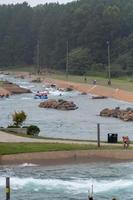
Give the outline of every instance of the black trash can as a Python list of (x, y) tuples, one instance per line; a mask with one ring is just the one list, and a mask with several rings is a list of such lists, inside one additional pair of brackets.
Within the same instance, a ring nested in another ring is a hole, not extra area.
[(108, 133), (108, 143), (117, 143), (118, 141), (118, 134), (114, 133)]

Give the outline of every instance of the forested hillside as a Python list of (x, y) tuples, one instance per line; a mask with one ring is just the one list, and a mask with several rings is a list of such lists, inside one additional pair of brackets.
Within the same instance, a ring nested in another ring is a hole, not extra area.
[(37, 56), (37, 47), (38, 45), (39, 56), (39, 60), (41, 67), (45, 68), (61, 70), (65, 70), (66, 64), (66, 59), (67, 45), (68, 43), (69, 59), (69, 73), (80, 74), (88, 74), (94, 72), (105, 72), (107, 67), (108, 60), (107, 47), (107, 40), (110, 44), (111, 66), (111, 71), (112, 75), (121, 75), (133, 73), (133, 0), (79, 0), (65, 5), (61, 5), (57, 3), (51, 4), (39, 5), (32, 8), (25, 1), (23, 4), (9, 5), (4, 5), (0, 6), (0, 66), (20, 66), (36, 64)]

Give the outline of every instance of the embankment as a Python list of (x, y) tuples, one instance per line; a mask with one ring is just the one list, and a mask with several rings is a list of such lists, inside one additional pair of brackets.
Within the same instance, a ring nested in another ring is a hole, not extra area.
[(71, 87), (69, 86), (74, 87), (72, 88), (81, 92), (84, 92), (97, 95), (101, 96), (105, 96), (116, 99), (124, 101), (131, 102), (133, 103), (133, 92), (130, 92), (116, 88), (116, 89), (110, 87), (106, 87), (98, 85), (91, 85), (78, 83), (63, 81), (64, 80), (47, 79), (44, 81), (50, 84), (54, 84), (53, 83), (57, 85), (59, 87), (64, 88)]
[(129, 161), (133, 161), (133, 151), (131, 150), (89, 150), (84, 150), (82, 151), (64, 151), (50, 152), (30, 153), (24, 153), (12, 155), (1, 155), (0, 158), (0, 164), (2, 165), (6, 165), (10, 164), (14, 165), (26, 163), (31, 163), (45, 165), (50, 165), (50, 164), (54, 165), (59, 164), (74, 163), (93, 162), (109, 161), (114, 162)]

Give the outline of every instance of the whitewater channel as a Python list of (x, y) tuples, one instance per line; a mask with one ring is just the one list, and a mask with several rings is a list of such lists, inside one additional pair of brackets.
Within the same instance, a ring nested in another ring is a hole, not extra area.
[[(115, 100), (110, 98), (106, 99), (92, 99), (92, 96), (90, 94), (86, 95), (81, 95), (78, 91), (66, 92), (62, 92), (48, 88), (45, 84), (39, 83), (33, 83), (28, 80), (16, 78), (12, 76), (4, 75), (0, 75), (0, 80), (7, 80), (17, 84), (23, 87), (31, 89), (32, 93), (29, 94), (13, 95), (8, 99), (0, 99), (0, 111), (1, 115), (0, 126), (5, 126), (12, 124), (12, 113), (23, 110), (27, 113), (28, 117), (24, 125), (34, 124), (40, 127), (40, 136), (56, 138), (81, 139), (95, 140), (97, 137), (97, 123), (100, 123), (101, 129), (101, 140), (107, 140), (107, 133), (117, 133), (120, 141), (123, 135), (130, 136), (130, 140), (133, 140), (133, 122), (124, 122), (118, 119), (112, 118), (105, 118), (99, 116), (100, 111), (105, 108), (112, 108), (119, 107), (124, 109), (128, 107), (133, 108), (133, 104), (131, 103)], [(68, 111), (64, 111), (51, 109), (44, 109), (38, 107), (39, 103), (45, 100), (34, 99), (34, 94), (38, 91), (44, 91), (48, 90), (49, 92), (48, 99), (62, 99), (72, 101), (78, 106), (77, 110)], [(60, 92), (62, 95), (60, 97)]]

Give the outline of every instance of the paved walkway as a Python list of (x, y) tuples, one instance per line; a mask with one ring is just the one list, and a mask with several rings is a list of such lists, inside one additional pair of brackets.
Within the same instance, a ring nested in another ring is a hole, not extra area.
[(45, 143), (69, 143), (84, 144), (88, 144), (90, 143), (95, 144), (92, 142), (81, 141), (67, 140), (51, 139), (43, 139), (31, 138), (18, 136), (10, 133), (5, 133), (7, 132), (0, 131), (0, 142), (4, 142), (13, 143), (11, 142), (18, 143), (23, 142), (40, 143), (44, 142)]
[[(0, 132), (0, 142), (15, 143), (58, 143), (73, 144), (90, 144), (97, 145), (97, 142), (82, 141), (74, 140), (56, 139), (41, 139), (33, 138), (23, 137), (8, 133), (1, 131)], [(121, 146), (122, 144), (110, 144), (102, 142), (101, 141), (101, 145), (115, 145), (119, 146), (119, 145)]]

